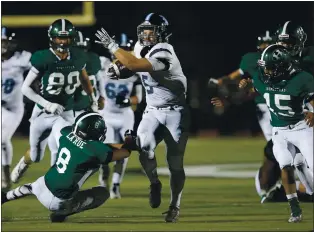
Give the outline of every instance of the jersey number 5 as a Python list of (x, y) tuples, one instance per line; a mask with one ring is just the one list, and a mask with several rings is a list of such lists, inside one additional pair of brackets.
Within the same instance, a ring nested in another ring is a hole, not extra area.
[[(284, 106), (279, 103), (282, 101), (289, 101), (291, 100), (291, 96), (290, 95), (274, 94), (274, 100), (272, 103), (270, 100), (270, 96), (272, 96), (268, 93), (264, 93), (263, 97), (265, 98), (266, 102), (267, 105), (270, 111), (276, 115), (286, 116), (288, 117), (292, 117), (295, 113), (292, 108), (288, 106)], [(272, 108), (272, 107), (273, 103), (277, 109)], [(281, 111), (288, 111), (288, 114), (283, 112)]]
[(56, 167), (58, 172), (62, 174), (66, 171), (67, 167), (68, 164), (71, 157), (70, 151), (66, 148), (65, 147), (61, 149), (58, 155), (58, 159), (56, 163)]
[(47, 92), (52, 95), (58, 95), (61, 93), (63, 86), (65, 91), (65, 92), (70, 95), (74, 93), (76, 88), (80, 86), (79, 77), (79, 72), (77, 71), (72, 71), (74, 72), (70, 72), (67, 77), (67, 86), (64, 87), (65, 81), (65, 76), (61, 73), (51, 73), (48, 79), (48, 85), (46, 89)]
[(144, 86), (146, 90), (147, 94), (152, 94), (154, 91), (153, 87), (149, 86), (148, 81), (148, 76), (144, 75), (142, 75), (143, 83)]

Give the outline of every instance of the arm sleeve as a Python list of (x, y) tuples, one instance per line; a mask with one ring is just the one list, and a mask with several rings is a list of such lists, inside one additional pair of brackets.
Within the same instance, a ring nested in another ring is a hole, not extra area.
[(35, 80), (38, 76), (38, 70), (34, 67), (33, 66), (26, 77), (25, 81), (23, 82), (22, 89), (22, 93), (28, 98), (34, 102), (44, 107), (44, 108), (50, 103), (38, 94), (30, 87)]
[(146, 59), (151, 63), (154, 71), (163, 71), (170, 70), (172, 67), (173, 54), (169, 48), (165, 47), (158, 47), (149, 53), (149, 58)]

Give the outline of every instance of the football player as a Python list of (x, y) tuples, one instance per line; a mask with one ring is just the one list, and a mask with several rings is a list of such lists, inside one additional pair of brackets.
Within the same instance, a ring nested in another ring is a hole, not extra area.
[(23, 74), (26, 71), (31, 68), (30, 63), (31, 53), (24, 51), (17, 51), (18, 42), (14, 33), (9, 33), (6, 27), (2, 27), (1, 41), (2, 50), (1, 54), (2, 68), (2, 73), (1, 77), (2, 85), (1, 101), (2, 121), (2, 172), (2, 189), (9, 189), (11, 184), (10, 177), (10, 166), (12, 162), (13, 150), (11, 139), (14, 133), (18, 127), (23, 117), (24, 112), (23, 95), (21, 92), (22, 84), (24, 79)]
[(84, 112), (76, 118), (75, 123), (71, 126), (64, 127), (61, 131), (61, 137), (57, 138), (59, 145), (57, 161), (48, 171), (45, 175), (39, 178), (34, 182), (20, 186), (6, 193), (2, 193), (2, 204), (14, 200), (30, 195), (35, 195), (42, 205), (52, 212), (50, 215), (51, 222), (63, 222), (68, 216), (99, 207), (109, 198), (109, 192), (105, 187), (99, 186), (84, 190), (79, 190), (84, 182), (99, 169), (99, 165), (129, 157), (131, 150), (139, 149), (136, 143), (136, 138), (131, 131), (126, 133), (126, 142), (123, 144), (112, 146), (103, 143), (106, 136), (106, 127), (105, 122), (99, 113), (89, 112)]
[(291, 216), (288, 221), (291, 222), (298, 222), (302, 220), (302, 212), (296, 191), (296, 183), (294, 177), (294, 170), (293, 165), (295, 161), (295, 153), (287, 148), (291, 144), (300, 150), (310, 171), (306, 173), (304, 172), (307, 184), (312, 188), (313, 195), (313, 135), (314, 113), (310, 111), (303, 114), (303, 107), (304, 101), (309, 102), (313, 110), (314, 103), (314, 77), (309, 73), (304, 71), (294, 64), (293, 59), (287, 49), (280, 45), (271, 45), (264, 50), (258, 63), (262, 70), (253, 74), (253, 81), (254, 89), (247, 84), (252, 82), (244, 80), (240, 81), (240, 88), (250, 88), (251, 91), (256, 91), (264, 97), (271, 114), (273, 150), (274, 155), (281, 169), (281, 178), (291, 210)]
[[(71, 22), (65, 19), (58, 19), (49, 27), (48, 34), (50, 41), (50, 48), (45, 50), (41, 50), (34, 53), (31, 58), (31, 68), (22, 86), (22, 93), (31, 100), (36, 103), (34, 107), (30, 121), (30, 149), (20, 160), (11, 173), (11, 179), (15, 184), (21, 178), (23, 174), (32, 162), (39, 162), (43, 157), (45, 148), (47, 143), (47, 139), (51, 131), (52, 126), (59, 116), (70, 122), (74, 122), (73, 107), (73, 96), (77, 88), (81, 85), (90, 98), (91, 108), (94, 112), (98, 110), (98, 105), (97, 100), (93, 92), (92, 86), (85, 68), (87, 61), (86, 55), (82, 50), (72, 47), (76, 33), (76, 30)], [(37, 81), (41, 81), (41, 89), (40, 93), (36, 93), (30, 86)]]
[[(76, 31), (76, 36), (74, 44), (74, 47), (81, 49), (86, 53), (87, 57), (86, 70), (89, 76), (89, 79), (93, 87), (93, 89), (96, 99), (98, 99), (99, 109), (102, 109), (104, 105), (104, 89), (99, 87), (104, 86), (103, 77), (100, 73), (101, 66), (100, 61), (100, 57), (96, 53), (89, 51), (90, 47), (90, 39), (85, 37), (84, 36), (81, 31)], [(76, 90), (74, 94), (74, 104), (73, 109), (74, 113), (74, 117), (76, 117), (85, 111), (90, 111), (90, 101), (89, 97), (82, 87), (83, 86), (79, 86)], [(54, 134), (50, 134), (48, 140), (48, 144), (51, 154), (51, 167), (56, 162), (56, 158), (58, 147), (55, 141)]]
[(276, 43), (285, 47), (286, 47), (291, 54), (293, 58), (294, 62), (295, 62), (304, 70), (310, 73), (314, 74), (314, 46), (310, 46), (306, 47), (304, 45), (307, 39), (307, 35), (301, 26), (291, 21), (286, 21), (283, 26), (278, 29), (276, 33)]
[[(142, 86), (137, 74), (134, 75), (126, 79), (114, 80), (106, 75), (105, 71), (111, 75), (115, 75), (114, 70), (107, 66), (108, 62), (103, 62), (103, 75), (105, 79), (103, 87), (105, 92), (105, 106), (101, 113), (101, 115), (105, 118), (107, 127), (106, 143), (123, 143), (123, 136), (126, 130), (133, 130), (134, 124), (134, 112), (131, 106), (135, 106), (141, 102), (142, 98)], [(115, 162), (110, 191), (110, 196), (112, 199), (121, 198), (120, 187), (128, 160), (128, 158)], [(109, 175), (109, 165), (103, 165), (100, 170), (99, 181), (102, 186), (107, 186)], [(120, 48), (130, 52), (133, 50), (133, 41), (128, 39), (125, 33), (121, 34)]]
[(140, 161), (150, 182), (150, 204), (152, 208), (156, 208), (160, 206), (162, 185), (156, 172), (157, 166), (154, 149), (164, 139), (167, 149), (167, 161), (169, 166), (170, 176), (171, 198), (170, 205), (165, 217), (165, 222), (174, 222), (179, 218), (180, 202), (185, 180), (185, 174), (183, 166), (183, 158), (188, 137), (189, 123), (189, 114), (186, 101), (187, 81), (173, 47), (167, 42), (170, 35), (168, 28), (169, 24), (165, 17), (154, 13), (149, 13), (144, 20), (137, 28), (138, 40), (134, 48), (135, 56), (119, 47), (117, 43), (112, 39), (104, 29), (96, 33), (100, 43), (112, 53), (125, 67), (133, 72), (139, 73), (143, 84), (145, 88), (147, 105), (137, 131), (139, 138), (141, 147), (144, 151), (140, 153)]

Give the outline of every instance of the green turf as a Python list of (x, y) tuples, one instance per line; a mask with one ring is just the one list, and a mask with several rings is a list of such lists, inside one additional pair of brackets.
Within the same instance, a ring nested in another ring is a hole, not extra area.
[[(48, 219), (49, 212), (34, 197), (30, 197), (5, 204), (2, 208), (2, 231), (49, 231), (56, 230), (63, 231), (67, 230), (78, 231), (197, 231), (308, 231), (313, 230), (313, 204), (307, 203), (302, 203), (304, 218), (304, 222), (297, 224), (289, 224), (287, 220), (289, 215), (289, 208), (287, 203), (272, 203), (261, 205), (255, 191), (253, 178), (247, 179), (232, 179), (187, 177), (186, 183), (182, 198), (180, 219), (178, 223), (172, 224), (164, 223), (161, 213), (167, 209), (170, 197), (168, 177), (160, 177), (163, 183), (162, 204), (159, 209), (150, 209), (148, 202), (148, 188), (149, 184), (145, 176), (131, 172), (125, 176), (122, 188), (122, 200), (109, 200), (102, 207), (76, 215), (70, 217), (66, 223), (58, 224), (51, 224)], [(263, 147), (265, 142), (262, 138), (248, 139), (243, 138), (239, 139), (229, 138), (209, 139), (191, 139), (188, 144), (185, 159), (185, 164), (194, 165), (200, 164), (247, 163), (257, 163), (261, 161)], [(46, 171), (49, 165), (49, 154), (47, 153), (42, 163), (33, 165), (28, 171), (26, 176), (22, 179), (21, 183), (32, 182)], [(14, 143), (14, 165), (27, 147), (27, 140), (15, 138)], [(157, 152), (159, 166), (165, 166), (164, 147), (162, 143)], [(129, 162), (129, 169), (139, 169), (138, 156), (134, 153)], [(97, 176), (95, 175), (85, 183), (84, 188), (97, 185)]]

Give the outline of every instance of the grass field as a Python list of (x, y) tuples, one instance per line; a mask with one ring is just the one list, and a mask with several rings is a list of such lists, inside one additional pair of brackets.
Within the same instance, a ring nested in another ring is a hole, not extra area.
[[(170, 224), (164, 223), (162, 213), (167, 210), (170, 197), (168, 177), (162, 175), (161, 180), (163, 184), (162, 197), (162, 205), (157, 209), (151, 209), (148, 203), (148, 181), (146, 177), (139, 173), (128, 171), (125, 176), (122, 187), (122, 199), (116, 200), (109, 200), (99, 208), (69, 217), (66, 223), (52, 225), (48, 219), (49, 213), (34, 197), (29, 197), (2, 205), (2, 231), (9, 231), (142, 231), (308, 231), (313, 230), (313, 204), (307, 203), (302, 203), (304, 219), (302, 223), (290, 225), (287, 221), (289, 214), (289, 207), (287, 203), (270, 203), (261, 205), (256, 192), (253, 178), (240, 179), (230, 178), (211, 178), (187, 177), (181, 204), (180, 218), (178, 223)], [(240, 163), (260, 163), (264, 142), (263, 138), (209, 138), (207, 139), (190, 139), (187, 148), (185, 159), (185, 165)], [(34, 164), (28, 171), (21, 183), (33, 182), (48, 169), (50, 156), (47, 152), (41, 164)], [(28, 143), (26, 139), (14, 138), (14, 159), (13, 164), (15, 165), (23, 152), (27, 149)], [(164, 147), (161, 143), (157, 151), (158, 166), (166, 166), (164, 154)], [(140, 169), (137, 155), (134, 152), (129, 162), (128, 170)], [(98, 185), (96, 174), (84, 184), (84, 188)]]

